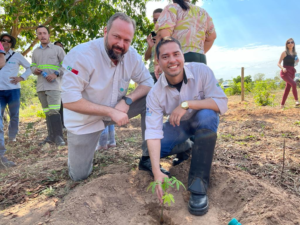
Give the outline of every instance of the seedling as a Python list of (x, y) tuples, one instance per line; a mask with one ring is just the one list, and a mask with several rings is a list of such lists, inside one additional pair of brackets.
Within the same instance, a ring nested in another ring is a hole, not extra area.
[(186, 191), (186, 189), (184, 185), (181, 181), (177, 180), (174, 176), (170, 178), (165, 177), (164, 180), (163, 184), (159, 181), (157, 181), (151, 182), (147, 189), (147, 192), (151, 187), (152, 193), (155, 193), (155, 189), (157, 185), (161, 186), (161, 187), (163, 191), (163, 195), (162, 200), (163, 198), (163, 204), (161, 205), (160, 224), (164, 223), (163, 214), (164, 205), (167, 203), (169, 207), (171, 204), (171, 202), (175, 203), (174, 196), (170, 193), (168, 193), (168, 189), (170, 188), (174, 188), (174, 184), (175, 186), (178, 191), (181, 185)]

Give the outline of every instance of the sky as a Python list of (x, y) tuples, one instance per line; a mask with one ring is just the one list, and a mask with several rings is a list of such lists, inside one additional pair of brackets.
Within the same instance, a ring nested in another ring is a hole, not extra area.
[[(285, 49), (285, 43), (287, 39), (292, 38), (296, 41), (296, 50), (300, 51), (300, 45), (297, 45), (300, 41), (300, 0), (203, 0), (196, 4), (205, 9), (212, 18), (216, 29), (217, 37), (212, 48), (207, 54), (207, 64), (214, 72), (217, 79), (231, 80), (241, 74), (241, 67), (245, 67), (245, 76), (249, 75), (253, 78), (256, 73), (264, 73), (266, 78), (275, 78), (276, 72), (280, 70), (277, 65), (281, 54)], [(147, 9), (147, 17), (152, 20), (152, 13), (154, 9), (165, 6), (170, 3), (166, 0), (158, 2), (150, 2), (146, 5)], [(295, 68), (300, 71), (300, 65)]]

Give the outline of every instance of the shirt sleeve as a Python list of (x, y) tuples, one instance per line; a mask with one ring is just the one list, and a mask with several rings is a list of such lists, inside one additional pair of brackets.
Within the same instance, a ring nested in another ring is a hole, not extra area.
[(206, 30), (206, 38), (210, 35), (215, 32), (215, 29), (214, 24), (212, 19), (206, 11), (205, 12), (207, 17), (206, 24), (207, 29)]
[(168, 29), (172, 34), (173, 32), (177, 22), (177, 10), (173, 4), (166, 6), (160, 15), (157, 22), (155, 26), (155, 31), (156, 33), (161, 30), (166, 29)]
[(24, 57), (24, 56), (18, 53), (19, 55), (20, 65), (22, 65), (24, 67), (25, 71), (21, 76), (25, 81), (32, 73), (31, 69), (30, 68), (30, 64)]
[(0, 45), (0, 53), (4, 54), (5, 55), (6, 54), (4, 50), (4, 48), (1, 42)]
[(140, 85), (144, 85), (149, 87), (153, 87), (154, 83), (153, 79), (150, 74), (149, 70), (146, 68), (144, 63), (142, 60), (141, 56), (135, 50), (130, 54), (133, 54), (137, 57), (133, 57), (131, 58), (135, 59), (133, 63), (135, 63), (135, 65), (132, 72), (131, 79), (135, 82)]
[(58, 71), (60, 76), (63, 76), (64, 72), (64, 69), (62, 67), (63, 61), (66, 54), (64, 50), (60, 47), (59, 54), (58, 52), (58, 57), (60, 64), (60, 69)]
[[(228, 101), (228, 99), (224, 92), (217, 81), (212, 71), (209, 67), (205, 66), (204, 69), (202, 66), (203, 82), (204, 87), (203, 87), (205, 99), (210, 98), (211, 98), (215, 101), (218, 106), (221, 115), (225, 113), (228, 109), (227, 105)], [(200, 70), (199, 73), (201, 73)]]
[(37, 67), (37, 66), (35, 58), (35, 51), (33, 51), (32, 58), (32, 64), (31, 62), (30, 67), (32, 74), (34, 74), (34, 72)]
[(153, 88), (149, 93), (146, 99), (146, 125), (145, 136), (145, 140), (154, 139), (161, 139), (164, 137), (163, 134), (163, 111), (159, 104), (158, 100), (154, 93)]
[(89, 64), (82, 53), (81, 55), (80, 52), (75, 50), (71, 50), (65, 57), (62, 66), (64, 70), (64, 74), (62, 78), (62, 91), (61, 95), (63, 103), (68, 103), (75, 102), (81, 99), (82, 99), (82, 93), (84, 90), (85, 86), (89, 84), (89, 80), (90, 74), (88, 70), (85, 68), (92, 68)]

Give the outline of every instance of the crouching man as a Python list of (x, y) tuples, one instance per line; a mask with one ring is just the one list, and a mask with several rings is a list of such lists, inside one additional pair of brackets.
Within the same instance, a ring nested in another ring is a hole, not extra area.
[[(184, 57), (182, 52), (180, 43), (175, 39), (171, 37), (165, 37), (157, 44), (156, 51), (158, 63), (164, 72), (158, 80), (147, 96), (146, 127), (145, 137), (150, 155), (154, 180), (163, 182), (164, 177), (168, 177), (160, 169), (160, 158), (174, 154), (172, 150), (177, 145), (183, 143), (189, 138), (194, 135), (195, 139), (192, 149), (192, 156), (188, 180), (188, 189), (191, 193), (188, 205), (189, 212), (194, 215), (204, 215), (208, 210), (208, 203), (207, 190), (209, 183), (210, 172), (217, 136), (216, 132), (219, 124), (219, 113), (224, 114), (227, 110), (227, 98), (214, 76), (213, 72), (205, 64), (199, 63), (191, 63), (184, 66)], [(162, 188), (157, 186), (156, 192), (160, 202), (162, 202)], [(163, 114), (170, 115), (169, 120), (163, 124)]]

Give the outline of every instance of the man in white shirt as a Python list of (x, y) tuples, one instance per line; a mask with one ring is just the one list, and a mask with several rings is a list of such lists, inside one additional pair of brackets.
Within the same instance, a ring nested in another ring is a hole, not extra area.
[[(141, 119), (142, 135), (144, 140), (146, 103), (146, 96), (153, 85), (153, 81), (149, 72), (146, 68), (140, 55), (130, 46), (134, 36), (135, 28), (135, 21), (123, 13), (117, 13), (109, 19), (107, 26), (104, 30), (104, 38), (100, 38), (77, 46), (70, 51), (64, 59), (63, 66), (65, 71), (62, 83), (62, 99), (64, 106), (64, 119), (65, 125), (68, 131), (68, 159), (69, 175), (74, 181), (86, 179), (92, 171), (94, 152), (102, 130), (111, 123), (115, 123), (119, 126), (127, 124), (130, 118), (135, 116), (141, 114)], [(131, 93), (126, 95), (131, 78), (139, 86)], [(148, 155), (148, 152), (142, 154)]]
[[(210, 171), (217, 137), (217, 130), (219, 122), (219, 113), (224, 114), (227, 110), (227, 98), (214, 76), (213, 72), (204, 63), (190, 63), (184, 66), (184, 58), (180, 44), (177, 40), (171, 37), (164, 37), (158, 44), (156, 48), (156, 53), (158, 62), (164, 73), (160, 77), (147, 96), (146, 127), (145, 138), (147, 142), (149, 152), (155, 181), (163, 182), (166, 175), (161, 172), (159, 163), (161, 158), (174, 154), (173, 149), (176, 145), (183, 143), (192, 136), (195, 136), (194, 144), (192, 148), (192, 157), (188, 180), (188, 189), (191, 193), (190, 199), (188, 205), (189, 212), (194, 215), (204, 215), (208, 210), (208, 199), (206, 193), (208, 187)], [(156, 186), (156, 192), (160, 202), (162, 203), (162, 190), (160, 186)], [(163, 124), (163, 114), (170, 115), (169, 120)]]
[[(4, 155), (6, 151), (4, 140), (3, 120), (4, 110), (8, 104), (10, 120), (8, 138), (9, 136), (9, 141), (16, 141), (16, 136), (18, 132), (19, 119), (20, 97), (20, 89), (21, 87), (20, 82), (26, 80), (31, 73), (30, 66), (29, 62), (19, 53), (13, 51), (12, 48), (14, 48), (16, 43), (16, 39), (9, 34), (5, 33), (0, 36), (0, 40), (4, 48), (6, 54), (5, 55), (6, 63), (4, 67), (0, 70), (0, 101), (1, 107), (0, 130), (0, 167), (1, 163), (7, 167), (15, 166), (14, 162), (8, 160)], [(25, 70), (21, 76), (18, 76), (20, 66), (23, 66)]]

